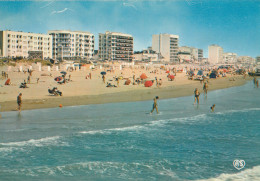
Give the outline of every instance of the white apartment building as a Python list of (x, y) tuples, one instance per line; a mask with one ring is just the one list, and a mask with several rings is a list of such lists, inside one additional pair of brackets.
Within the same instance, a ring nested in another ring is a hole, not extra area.
[[(7, 31), (0, 31), (0, 56), (5, 57), (16, 58), (14, 57), (32, 58), (39, 58), (41, 59), (52, 58), (52, 38), (50, 35), (31, 33), (29, 33), (18, 31), (19, 32), (6, 30)], [(34, 57), (34, 55), (37, 55), (37, 57)]]
[(99, 33), (99, 58), (104, 61), (104, 60), (113, 61), (132, 61), (133, 59), (133, 36), (128, 34), (125, 34), (117, 32), (111, 32), (107, 31), (103, 34), (104, 33)]
[(235, 53), (226, 52), (228, 53), (223, 53), (223, 63), (228, 64), (232, 64), (237, 62), (237, 54)]
[(175, 62), (175, 63), (179, 62), (178, 55), (178, 45), (179, 37), (178, 35), (164, 34), (160, 34), (158, 35), (153, 35), (152, 38), (152, 49), (163, 56), (164, 57), (163, 60), (159, 60), (162, 61)]
[(208, 59), (208, 60), (210, 64), (214, 64), (223, 63), (223, 48), (217, 45), (210, 45), (208, 48), (208, 54), (209, 52)]
[(240, 56), (237, 58), (237, 62), (245, 65), (251, 64), (255, 64), (256, 63), (256, 59), (252, 57), (248, 56)]
[(182, 62), (184, 61), (188, 61), (197, 62), (202, 60), (203, 58), (203, 51), (202, 49), (194, 48), (195, 47), (181, 46), (183, 47), (179, 47), (179, 53), (178, 53), (180, 61)]
[(53, 58), (55, 59), (64, 60), (62, 59), (67, 60), (78, 59), (78, 58), (82, 59), (86, 59), (88, 60), (93, 58), (94, 54), (94, 34), (87, 32), (80, 31), (60, 30), (50, 30), (52, 31), (48, 31), (48, 34), (52, 36), (53, 42)]

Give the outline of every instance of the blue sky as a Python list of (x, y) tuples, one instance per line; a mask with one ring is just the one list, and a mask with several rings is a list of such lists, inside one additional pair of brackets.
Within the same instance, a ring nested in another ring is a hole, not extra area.
[(9, 30), (40, 33), (47, 33), (48, 30), (74, 30), (87, 31), (94, 33), (96, 41), (94, 49), (98, 49), (98, 33), (104, 33), (106, 30), (131, 34), (134, 38), (134, 50), (138, 51), (146, 48), (152, 44), (152, 35), (162, 33), (175, 34), (180, 36), (179, 43), (180, 46), (191, 46), (204, 49), (204, 57), (207, 57), (208, 45), (215, 44), (222, 46), (225, 52), (232, 52), (236, 53), (240, 56), (247, 55), (254, 57), (260, 55), (260, 1), (256, 0), (185, 0), (157, 0), (150, 1), (146, 0), (131, 0), (111, 1), (107, 0), (77, 1), (15, 1), (0, 1), (0, 30)]

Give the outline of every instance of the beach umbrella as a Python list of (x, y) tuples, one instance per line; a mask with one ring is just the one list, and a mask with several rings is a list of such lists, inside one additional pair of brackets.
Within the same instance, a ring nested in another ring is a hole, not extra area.
[(142, 73), (140, 76), (141, 79), (144, 80), (142, 79), (147, 79), (147, 77), (145, 73)]
[(10, 85), (10, 78), (6, 80), (5, 85)]
[(66, 75), (68, 73), (64, 71), (63, 71), (59, 73), (62, 73), (60, 74)]
[(166, 73), (170, 73), (169, 69), (167, 72), (166, 70)]
[(150, 87), (154, 84), (153, 83), (152, 81), (146, 81), (144, 85), (146, 86), (144, 87)]
[(199, 70), (197, 74), (198, 75), (202, 76), (203, 75), (203, 71), (201, 70)]
[(61, 81), (62, 79), (62, 77), (57, 77), (53, 80), (57, 81)]
[(173, 75), (168, 75), (168, 78), (172, 80), (174, 80), (175, 76)]
[(102, 75), (106, 75), (106, 72), (102, 71), (104, 72), (99, 73)]
[(129, 79), (125, 81), (125, 85), (130, 85), (131, 81), (131, 79), (130, 81)]
[(228, 71), (225, 69), (223, 69), (223, 72), (226, 73)]

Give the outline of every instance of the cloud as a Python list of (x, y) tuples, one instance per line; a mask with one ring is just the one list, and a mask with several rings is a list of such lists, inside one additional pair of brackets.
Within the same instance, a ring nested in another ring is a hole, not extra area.
[(130, 3), (125, 3), (124, 1), (123, 6), (127, 7), (131, 7), (135, 9), (136, 11), (137, 9), (135, 5), (134, 7), (134, 5)]
[(68, 8), (64, 8), (63, 10), (58, 11), (54, 11), (50, 14), (52, 15), (55, 14), (60, 14), (66, 12), (67, 10), (74, 11)]

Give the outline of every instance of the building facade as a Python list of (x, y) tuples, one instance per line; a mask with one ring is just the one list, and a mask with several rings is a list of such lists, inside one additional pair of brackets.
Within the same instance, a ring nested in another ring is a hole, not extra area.
[(244, 65), (255, 64), (256, 63), (256, 59), (252, 57), (248, 56), (240, 56), (237, 58), (237, 62)]
[(228, 64), (233, 64), (237, 62), (237, 54), (235, 53), (226, 52), (228, 53), (223, 53), (223, 63)]
[(178, 54), (179, 35), (164, 34), (160, 34), (158, 35), (153, 35), (152, 38), (152, 49), (162, 56), (163, 58), (164, 59), (159, 61), (165, 61), (170, 62), (179, 63)]
[(217, 45), (210, 45), (208, 48), (208, 54), (209, 52), (208, 59), (208, 60), (210, 64), (214, 64), (223, 63), (223, 48)]
[(105, 61), (105, 60), (110, 61), (132, 61), (133, 59), (133, 37), (132, 35), (115, 32), (111, 32), (107, 31), (103, 34), (104, 33), (99, 33), (99, 56), (100, 60)]
[(154, 51), (153, 51), (151, 47), (147, 47), (149, 48), (142, 50), (144, 51), (139, 52), (135, 52), (133, 56), (133, 59), (136, 61), (153, 62), (157, 62), (159, 60), (158, 57), (158, 53)]
[(87, 32), (79, 31), (59, 30), (50, 30), (52, 31), (48, 31), (48, 34), (52, 36), (53, 44), (53, 59), (66, 60), (81, 59), (85, 59), (89, 60), (93, 58), (94, 54), (94, 42), (95, 44), (94, 34)]
[(182, 62), (201, 62), (203, 58), (203, 49), (193, 48), (195, 47), (181, 46), (183, 47), (179, 47), (179, 50), (178, 55), (181, 63)]
[[(28, 33), (19, 31), (18, 32), (14, 31), (8, 31), (0, 31), (0, 56), (5, 57), (16, 58), (14, 57), (30, 58), (34, 58), (43, 59), (52, 58), (52, 37), (49, 35), (32, 33)], [(32, 56), (34, 55), (38, 55), (36, 57)]]

